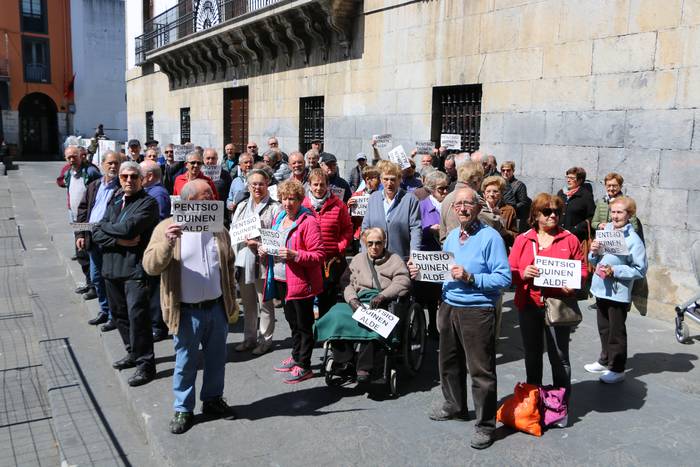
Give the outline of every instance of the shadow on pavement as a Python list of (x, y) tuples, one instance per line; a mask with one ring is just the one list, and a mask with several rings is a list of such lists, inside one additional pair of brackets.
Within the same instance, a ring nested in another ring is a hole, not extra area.
[(649, 353), (635, 353), (632, 357), (628, 358), (626, 367), (630, 369), (627, 373), (627, 377), (635, 377), (650, 374), (655, 374), (667, 372), (672, 372), (681, 373), (690, 372), (695, 366), (692, 362), (698, 359), (698, 355), (684, 353), (647, 352)]

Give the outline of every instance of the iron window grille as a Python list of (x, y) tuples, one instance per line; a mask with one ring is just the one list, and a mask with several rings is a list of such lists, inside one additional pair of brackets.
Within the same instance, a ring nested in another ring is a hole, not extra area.
[(181, 144), (183, 144), (191, 142), (190, 115), (190, 108), (180, 108), (180, 134)]
[(463, 151), (473, 152), (479, 150), (480, 140), (480, 126), (482, 91), (482, 84), (433, 87), (431, 138), (439, 144), (441, 134), (461, 134), (461, 147)]
[(324, 96), (316, 96), (312, 97), (300, 98), (300, 105), (299, 138), (300, 150), (304, 153), (311, 148), (311, 142), (315, 140), (319, 140), (323, 143), (324, 135)]
[(150, 141), (154, 140), (154, 124), (153, 111), (148, 111), (150, 112), (146, 112), (145, 116), (146, 124), (146, 141)]

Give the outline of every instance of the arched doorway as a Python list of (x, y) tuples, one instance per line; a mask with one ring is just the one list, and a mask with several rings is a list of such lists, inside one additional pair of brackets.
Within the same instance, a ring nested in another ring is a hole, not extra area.
[(18, 109), (19, 113), (21, 154), (23, 159), (53, 159), (57, 155), (58, 149), (57, 110), (56, 106), (52, 99), (43, 93), (32, 93), (25, 96), (20, 102)]

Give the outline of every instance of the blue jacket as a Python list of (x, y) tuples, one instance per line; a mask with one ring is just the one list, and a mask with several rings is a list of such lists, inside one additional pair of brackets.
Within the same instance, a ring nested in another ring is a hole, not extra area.
[(453, 306), (474, 308), (481, 307), (494, 307), (502, 290), (511, 284), (511, 271), (504, 243), (499, 233), (491, 227), (479, 222), (478, 230), (461, 246), (459, 239), (461, 228), (453, 229), (448, 235), (445, 241), (443, 251), (454, 253), (456, 264), (461, 266), (468, 272), (474, 275), (474, 284), (470, 285), (463, 280), (449, 280), (443, 283), (442, 296), (443, 301)]
[(371, 194), (368, 203), (368, 208), (362, 223), (362, 230), (372, 227), (381, 227), (387, 234), (387, 250), (400, 256), (406, 261), (409, 256), (411, 250), (420, 250), (422, 234), (419, 202), (415, 195), (399, 189), (395, 197), (390, 210), (385, 215), (384, 206), (384, 190), (378, 190)]
[(159, 221), (171, 216), (171, 205), (169, 192), (167, 190), (160, 182), (157, 183), (144, 188), (147, 194), (154, 198), (157, 201), (159, 210)]
[[(647, 258), (644, 244), (634, 229), (633, 225), (629, 223), (622, 228), (629, 253), (628, 255), (615, 255), (607, 253), (601, 256), (589, 252), (589, 262), (594, 265), (611, 265), (613, 270), (613, 277), (603, 279), (597, 274), (593, 274), (592, 282), (590, 291), (595, 297), (625, 303), (631, 303), (631, 292), (635, 280), (643, 278), (647, 270)], [(605, 230), (609, 231), (613, 230), (612, 223), (607, 223)]]

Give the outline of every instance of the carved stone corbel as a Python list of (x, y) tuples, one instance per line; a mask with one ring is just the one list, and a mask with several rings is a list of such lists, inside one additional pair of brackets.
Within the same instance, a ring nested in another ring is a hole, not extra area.
[(292, 63), (293, 49), (290, 43), (283, 40), (283, 31), (281, 34), (279, 22), (275, 21), (271, 18), (264, 21), (263, 26), (268, 33), (271, 41), (277, 48), (277, 56), (280, 57), (284, 54), (286, 58), (287, 67), (290, 67)]
[(328, 39), (314, 27), (315, 20), (309, 10), (303, 7), (301, 7), (296, 9), (296, 13), (301, 21), (305, 32), (309, 38), (322, 52), (322, 58), (325, 62), (328, 58), (328, 53), (330, 44)]
[(278, 20), (284, 29), (286, 37), (292, 42), (303, 58), (303, 62), (305, 65), (308, 64), (309, 58), (307, 51), (306, 45), (304, 41), (294, 30), (294, 26), (293, 21), (282, 15), (278, 17)]

